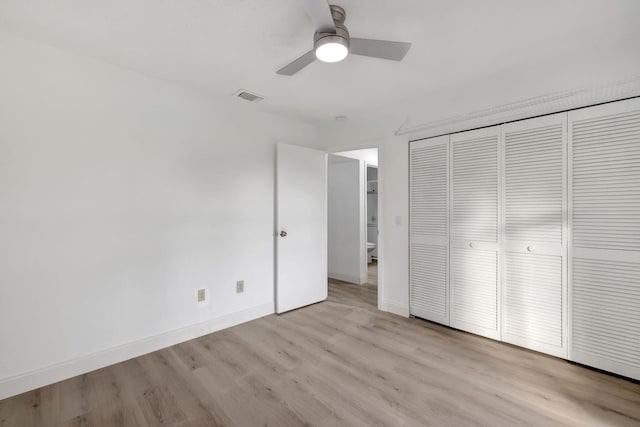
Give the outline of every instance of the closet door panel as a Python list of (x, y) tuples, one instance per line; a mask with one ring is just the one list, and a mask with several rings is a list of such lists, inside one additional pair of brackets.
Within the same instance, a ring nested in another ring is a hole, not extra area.
[(466, 331), (493, 338), (498, 340), (498, 308), (497, 304), (498, 292), (497, 267), (497, 252), (453, 247), (451, 254), (451, 298), (452, 326)]
[(448, 248), (445, 244), (441, 246), (424, 244), (414, 242), (411, 247), (411, 277), (410, 314), (429, 320), (448, 325), (448, 289), (447, 285), (448, 279)]
[(570, 257), (571, 298), (570, 309), (571, 322), (570, 359), (640, 380), (640, 255), (640, 99), (633, 99), (569, 112), (570, 148), (570, 193), (571, 205), (570, 218), (572, 226)]
[(500, 209), (499, 126), (451, 135), (451, 252), (451, 326), (495, 339), (500, 339), (499, 292), (499, 277)]
[(619, 259), (605, 259), (601, 256), (597, 258), (573, 257), (573, 297), (572, 360), (631, 377), (640, 379), (640, 287), (639, 281), (640, 273), (640, 257), (630, 261), (623, 261)]
[(449, 137), (445, 136), (412, 143), (410, 147), (410, 289), (410, 314), (443, 324), (449, 325), (449, 220)]
[(567, 357), (567, 279), (566, 246), (567, 234), (566, 175), (567, 113), (553, 115), (504, 125), (502, 134), (504, 158), (503, 178), (504, 222), (503, 247), (503, 341), (561, 357)]
[(483, 130), (476, 135), (476, 131), (468, 133), (452, 135), (452, 158), (453, 162), (452, 185), (452, 210), (451, 229), (452, 239), (462, 241), (476, 241), (498, 243), (498, 128), (492, 128), (488, 134)]
[(504, 277), (505, 282), (503, 307), (504, 313), (504, 321), (503, 340), (510, 343), (561, 357), (566, 357), (565, 334), (565, 313), (564, 304), (566, 300), (563, 276), (565, 268), (562, 256), (555, 256), (505, 251), (504, 256), (504, 264), (505, 268)]

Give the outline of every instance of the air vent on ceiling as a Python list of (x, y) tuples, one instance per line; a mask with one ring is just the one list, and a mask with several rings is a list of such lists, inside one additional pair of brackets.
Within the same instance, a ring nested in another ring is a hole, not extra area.
[(248, 91), (243, 89), (242, 89), (233, 94), (238, 98), (240, 98), (247, 101), (254, 102), (258, 102), (266, 98), (264, 98), (264, 97)]

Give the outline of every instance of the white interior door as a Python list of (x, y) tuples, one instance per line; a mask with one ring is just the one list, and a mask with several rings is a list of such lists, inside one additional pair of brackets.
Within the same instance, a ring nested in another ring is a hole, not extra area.
[(567, 357), (567, 277), (567, 244), (566, 170), (567, 113), (556, 114), (503, 125), (503, 152), (504, 158), (503, 179), (504, 223), (503, 246), (503, 326), (502, 339), (507, 342), (561, 357)]
[(569, 178), (570, 221), (572, 233), (570, 237), (570, 333), (569, 359), (640, 380), (640, 100), (638, 98), (569, 112), (569, 153), (570, 157)]
[(499, 141), (500, 127), (489, 128), (454, 134), (450, 136), (451, 168), (451, 215), (450, 326), (495, 339), (500, 339), (500, 297), (499, 293), (500, 271), (499, 264), (501, 211), (500, 210), (500, 190)]
[(316, 150), (287, 144), (277, 144), (276, 193), (276, 312), (281, 313), (321, 301), (327, 298), (328, 289), (327, 280), (328, 273), (327, 258), (327, 153)]
[(449, 136), (443, 136), (420, 141), (412, 142), (410, 150), (410, 314), (449, 326), (449, 226), (448, 222), (449, 210)]

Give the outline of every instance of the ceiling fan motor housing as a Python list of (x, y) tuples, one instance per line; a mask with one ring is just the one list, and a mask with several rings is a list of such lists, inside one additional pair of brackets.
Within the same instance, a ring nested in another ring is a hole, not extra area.
[(349, 47), (349, 42), (350, 36), (348, 31), (344, 24), (336, 22), (336, 29), (335, 33), (331, 32), (324, 32), (320, 33), (316, 32), (314, 36), (314, 48), (316, 49), (321, 46), (327, 43), (336, 43), (344, 45), (348, 51)]

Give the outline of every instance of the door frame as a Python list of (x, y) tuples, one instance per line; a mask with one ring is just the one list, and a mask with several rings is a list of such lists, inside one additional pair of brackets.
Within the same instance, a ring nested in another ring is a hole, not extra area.
[[(368, 279), (368, 250), (367, 246), (368, 240), (368, 214), (369, 210), (368, 179), (368, 169), (373, 168), (378, 169), (378, 165), (364, 160), (364, 178), (363, 180), (365, 189), (364, 194), (364, 202), (363, 204), (364, 208), (363, 217), (364, 231), (363, 233), (364, 237), (363, 242), (364, 266), (364, 270), (367, 274)], [(379, 240), (379, 214), (377, 217), (377, 240)], [(379, 201), (376, 197), (377, 210), (379, 211)], [(379, 180), (378, 178), (376, 187), (379, 188)], [(379, 247), (376, 248), (379, 254)], [(376, 263), (378, 258), (376, 255)]]
[[(383, 150), (383, 141), (366, 141), (361, 143), (338, 145), (325, 148), (325, 151), (329, 154), (333, 154), (346, 151), (369, 149), (377, 149), (378, 153), (378, 225), (378, 252), (379, 256), (377, 265), (378, 267), (378, 292), (377, 309), (382, 311), (382, 304), (384, 292), (384, 262), (385, 258), (384, 251), (384, 229), (380, 226), (384, 220), (384, 214), (382, 209), (384, 198), (384, 191), (382, 183), (384, 180), (384, 160), (381, 154)], [(366, 242), (365, 244), (365, 255), (366, 253)]]

